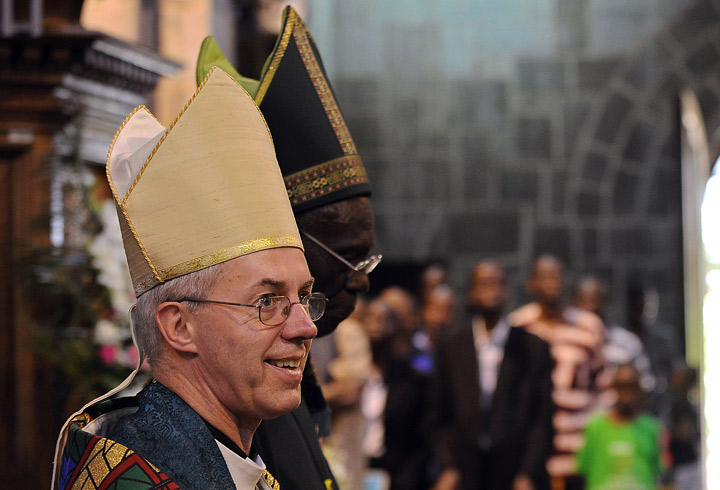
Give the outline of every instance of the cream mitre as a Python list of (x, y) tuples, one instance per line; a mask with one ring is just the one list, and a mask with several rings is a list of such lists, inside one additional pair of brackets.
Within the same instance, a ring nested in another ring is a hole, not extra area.
[(167, 130), (143, 105), (131, 113), (118, 131), (108, 153), (106, 171), (117, 206), (128, 263), (135, 291), (138, 296), (160, 283), (255, 251), (287, 246), (303, 249), (268, 128), (262, 115), (249, 94), (220, 68), (214, 68)]

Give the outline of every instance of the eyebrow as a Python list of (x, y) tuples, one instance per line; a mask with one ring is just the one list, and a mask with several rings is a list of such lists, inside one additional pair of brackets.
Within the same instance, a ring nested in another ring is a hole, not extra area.
[[(269, 287), (276, 290), (281, 290), (287, 288), (287, 283), (284, 281), (280, 281), (275, 279), (269, 278), (263, 278), (258, 281), (250, 287), (259, 287), (264, 286)], [(312, 287), (316, 278), (312, 277), (302, 285), (300, 289), (303, 289)]]

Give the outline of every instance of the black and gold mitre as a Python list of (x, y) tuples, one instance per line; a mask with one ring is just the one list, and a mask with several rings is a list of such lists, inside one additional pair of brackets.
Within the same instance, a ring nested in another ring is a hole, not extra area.
[(274, 143), (277, 157), (293, 209), (295, 213), (315, 208), (319, 206), (357, 196), (367, 196), (371, 193), (368, 177), (328, 80), (317, 48), (307, 28), (295, 10), (288, 6), (283, 12), (283, 26), (273, 51), (266, 62), (259, 82), (239, 75), (223, 55), (213, 39), (209, 37), (203, 41), (196, 71), (200, 82), (213, 66), (219, 66), (235, 77), (253, 96), (268, 124)]

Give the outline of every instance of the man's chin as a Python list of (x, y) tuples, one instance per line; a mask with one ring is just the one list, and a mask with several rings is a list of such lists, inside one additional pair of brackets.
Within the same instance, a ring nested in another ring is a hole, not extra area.
[(299, 407), (301, 400), (300, 393), (298, 389), (297, 397), (293, 396), (286, 398), (288, 399), (283, 400), (282, 404), (279, 404), (272, 407), (268, 407), (265, 414), (262, 418), (265, 420), (271, 420), (279, 417), (295, 410)]

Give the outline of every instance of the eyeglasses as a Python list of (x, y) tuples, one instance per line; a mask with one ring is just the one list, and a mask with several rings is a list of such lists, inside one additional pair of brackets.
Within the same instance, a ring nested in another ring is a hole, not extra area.
[(363, 272), (364, 274), (368, 275), (378, 266), (382, 259), (382, 254), (372, 255), (368, 256), (365, 260), (361, 261), (354, 265), (341, 256), (326, 245), (310, 234), (300, 229), (300, 233), (304, 235), (331, 255), (356, 272)]
[(258, 309), (259, 320), (266, 326), (278, 326), (285, 322), (289, 315), (292, 306), (296, 304), (300, 304), (313, 322), (318, 320), (324, 315), (327, 299), (323, 293), (315, 292), (304, 296), (297, 302), (292, 302), (287, 296), (266, 296), (261, 298), (254, 304), (245, 304), (185, 297), (177, 302), (189, 302), (204, 303), (231, 306), (253, 307)]

